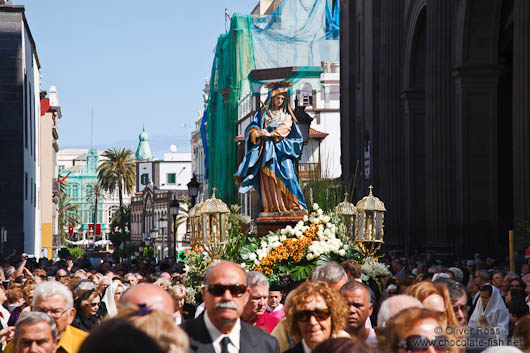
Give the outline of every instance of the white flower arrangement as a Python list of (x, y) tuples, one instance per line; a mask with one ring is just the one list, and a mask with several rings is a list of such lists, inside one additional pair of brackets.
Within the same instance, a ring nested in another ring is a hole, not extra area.
[(376, 280), (382, 276), (386, 276), (390, 274), (387, 265), (376, 261), (375, 259), (370, 257), (366, 257), (361, 267), (361, 280), (366, 283), (370, 278)]

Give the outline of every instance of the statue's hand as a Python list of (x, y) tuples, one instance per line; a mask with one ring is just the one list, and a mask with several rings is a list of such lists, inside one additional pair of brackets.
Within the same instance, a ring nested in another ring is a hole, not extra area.
[(250, 142), (255, 145), (259, 143), (260, 137), (260, 131), (258, 130), (256, 131), (251, 133), (250, 136)]

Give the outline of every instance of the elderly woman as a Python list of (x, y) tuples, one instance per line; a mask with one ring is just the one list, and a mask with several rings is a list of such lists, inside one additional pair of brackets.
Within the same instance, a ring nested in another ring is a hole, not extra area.
[(117, 313), (117, 305), (121, 296), (126, 289), (124, 285), (120, 282), (113, 282), (107, 289), (103, 297), (102, 302), (104, 302), (108, 313), (108, 316), (111, 317), (115, 316)]
[(185, 320), (184, 315), (183, 309), (185, 304), (186, 290), (184, 286), (180, 284), (172, 286), (168, 289), (169, 294), (171, 295), (175, 303), (175, 307), (173, 317), (176, 324), (179, 325)]
[(290, 297), (285, 309), (286, 319), (289, 332), (295, 340), (301, 340), (295, 346), (285, 352), (290, 353), (299, 353), (310, 352), (320, 343), (343, 332), (343, 328), (346, 326), (347, 308), (344, 299), (325, 282), (320, 281), (316, 282), (306, 282), (302, 284), (291, 293)]
[(82, 330), (88, 332), (94, 327), (100, 324), (101, 318), (98, 313), (101, 301), (99, 296), (97, 290), (93, 289), (83, 293), (80, 297), (76, 299), (75, 303), (76, 311), (76, 315), (71, 325)]
[(416, 298), (421, 301), (425, 308), (442, 313), (445, 318), (442, 322), (442, 327), (444, 328), (448, 326), (453, 327), (459, 326), (458, 320), (456, 318), (448, 290), (446, 286), (440, 283), (435, 283), (427, 281), (422, 281), (408, 288), (406, 294)]
[(450, 344), (455, 340), (440, 332), (440, 327), (445, 319), (442, 313), (423, 308), (411, 307), (401, 311), (395, 316), (388, 321), (385, 327), (385, 334), (378, 336), (379, 341), (378, 345), (382, 352), (395, 352), (399, 353), (416, 352), (426, 352), (430, 353), (445, 352), (457, 352), (456, 346)]

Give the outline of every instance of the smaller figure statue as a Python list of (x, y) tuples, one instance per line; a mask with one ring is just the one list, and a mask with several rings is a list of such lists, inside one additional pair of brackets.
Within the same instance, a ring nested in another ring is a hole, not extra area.
[(301, 155), (303, 139), (294, 114), (288, 103), (289, 98), (287, 89), (291, 83), (282, 81), (266, 85), (270, 90), (267, 98), (260, 110), (255, 114), (245, 132), (245, 139), (247, 146), (247, 152), (237, 171), (234, 176), (239, 184), (239, 193), (245, 193), (254, 188), (259, 195), (265, 212), (284, 212), (307, 209), (303, 194), (298, 182), (295, 167), (295, 162)]

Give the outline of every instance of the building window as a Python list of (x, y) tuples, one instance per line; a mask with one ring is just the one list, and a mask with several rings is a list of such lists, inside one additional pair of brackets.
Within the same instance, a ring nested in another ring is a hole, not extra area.
[(71, 196), (73, 198), (78, 198), (79, 196), (79, 185), (77, 184), (72, 184), (71, 191), (72, 189)]
[(167, 176), (167, 184), (175, 184), (176, 182), (176, 174), (174, 173), (168, 173)]
[(147, 173), (143, 173), (142, 175), (141, 173), (140, 181), (141, 185), (147, 185), (148, 183), (148, 181), (149, 177)]
[(30, 182), (31, 192), (31, 197), (30, 201), (32, 204), (33, 206), (34, 194), (34, 187), (33, 178), (31, 178), (31, 184)]
[(114, 206), (110, 206), (108, 210), (108, 223), (110, 224), (113, 217), (115, 213), (119, 208), (120, 207)]
[(301, 91), (301, 105), (304, 106), (310, 106), (312, 105), (313, 95), (312, 88), (310, 84), (309, 83), (305, 83)]
[(29, 174), (25, 173), (25, 199), (27, 202), (28, 198), (28, 175)]

